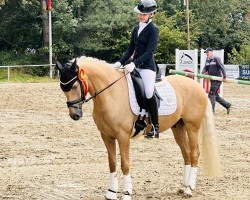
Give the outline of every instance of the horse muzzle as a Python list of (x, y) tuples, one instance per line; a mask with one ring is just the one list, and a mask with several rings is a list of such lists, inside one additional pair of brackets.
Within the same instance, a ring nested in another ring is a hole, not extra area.
[(76, 107), (78, 108), (73, 108), (69, 109), (69, 114), (72, 119), (76, 121), (79, 120), (82, 116), (82, 108), (80, 107)]

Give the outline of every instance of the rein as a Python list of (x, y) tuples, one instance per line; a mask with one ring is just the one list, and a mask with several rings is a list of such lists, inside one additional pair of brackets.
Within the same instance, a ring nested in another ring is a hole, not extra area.
[[(67, 104), (68, 107), (72, 107), (76, 108), (81, 109), (82, 105), (82, 104), (86, 103), (90, 100), (97, 97), (99, 94), (103, 92), (107, 89), (113, 85), (128, 74), (130, 72), (124, 73), (124, 75), (119, 78), (101, 90), (93, 95), (94, 96), (90, 96), (87, 100), (86, 97), (85, 99), (86, 95), (83, 88), (84, 86), (88, 87), (85, 84), (87, 83), (86, 79), (81, 79), (77, 76), (76, 76), (69, 81), (65, 83), (61, 82), (61, 79), (60, 82), (62, 85), (66, 85), (72, 83), (74, 81), (78, 81), (80, 82), (81, 90), (81, 97), (78, 99), (72, 101), (68, 101)], [(75, 106), (76, 103), (81, 103), (81, 105), (79, 106)], [(88, 88), (84, 88), (87, 89), (88, 91)]]
[(98, 92), (94, 94), (94, 95), (90, 97), (86, 100), (84, 101), (87, 102), (92, 99), (97, 97), (97, 95), (98, 95), (110, 87), (121, 79), (126, 76), (129, 72), (125, 73), (127, 74), (123, 73), (125, 74), (119, 78), (104, 88)]

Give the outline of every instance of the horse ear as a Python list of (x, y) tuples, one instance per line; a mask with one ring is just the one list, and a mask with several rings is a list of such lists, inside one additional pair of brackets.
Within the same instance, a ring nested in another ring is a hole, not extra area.
[(77, 60), (76, 57), (72, 65), (71, 66), (71, 70), (75, 71), (77, 74), (79, 70), (78, 64), (77, 66), (76, 62), (77, 64)]
[(62, 66), (60, 62), (58, 61), (56, 61), (56, 66), (59, 71), (63, 70), (62, 69)]

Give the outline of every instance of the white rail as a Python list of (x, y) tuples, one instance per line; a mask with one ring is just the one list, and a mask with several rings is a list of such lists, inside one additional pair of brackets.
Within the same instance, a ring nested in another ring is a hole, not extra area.
[[(42, 64), (40, 65), (19, 65), (5, 66), (0, 66), (0, 68), (9, 68), (7, 69), (8, 71), (8, 82), (10, 79), (10, 68), (14, 68), (25, 67), (39, 67), (43, 66), (41, 67), (46, 66), (51, 66), (50, 64)], [(54, 66), (56, 65), (54, 64), (52, 64), (52, 66)], [(51, 71), (50, 74), (52, 73)]]

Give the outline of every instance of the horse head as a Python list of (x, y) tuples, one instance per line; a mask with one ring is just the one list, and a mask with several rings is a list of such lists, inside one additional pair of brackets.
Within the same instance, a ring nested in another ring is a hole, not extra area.
[(84, 78), (84, 73), (83, 69), (79, 69), (79, 67), (77, 64), (77, 60), (75, 59), (76, 60), (72, 63), (66, 63), (64, 67), (62, 67), (61, 63), (58, 61), (56, 61), (56, 66), (60, 73), (60, 86), (65, 95), (67, 99), (67, 105), (69, 109), (69, 113), (70, 117), (74, 120), (79, 120), (82, 116), (82, 105), (85, 101), (85, 97), (88, 91), (87, 83), (85, 79)]

